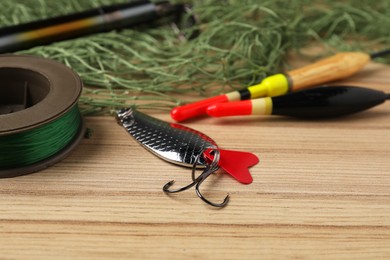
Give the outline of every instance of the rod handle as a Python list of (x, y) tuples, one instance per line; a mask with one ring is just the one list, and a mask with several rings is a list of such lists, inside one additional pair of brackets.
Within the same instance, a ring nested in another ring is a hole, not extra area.
[(359, 71), (370, 61), (370, 57), (368, 54), (360, 52), (342, 52), (321, 60), (310, 65), (288, 72), (289, 79), (291, 84), (291, 91), (296, 91), (307, 87), (325, 83), (346, 78), (354, 74)]

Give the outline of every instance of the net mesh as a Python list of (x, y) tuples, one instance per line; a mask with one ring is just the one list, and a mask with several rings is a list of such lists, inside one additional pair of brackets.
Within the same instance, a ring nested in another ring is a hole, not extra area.
[[(287, 1), (271, 0), (196, 0), (194, 4), (194, 10), (200, 22), (193, 28), (202, 31), (197, 38), (190, 40), (183, 40), (169, 24), (152, 28), (132, 29), (102, 33), (25, 50), (17, 53), (36, 55), (60, 61), (75, 70), (81, 77), (85, 86), (80, 102), (80, 107), (83, 114), (109, 114), (122, 106), (135, 105), (146, 108), (167, 110), (186, 101), (186, 97), (198, 99), (254, 84), (268, 75), (290, 69), (289, 60), (291, 53), (299, 54), (300, 58), (312, 60), (338, 52), (355, 50), (369, 52), (388, 47), (390, 40), (390, 1), (350, 0), (339, 1), (324, 0), (320, 1), (304, 0)], [(124, 2), (113, 0), (39, 0), (35, 1), (19, 0), (2, 0), (0, 11), (0, 27), (84, 10), (102, 5)], [(313, 45), (322, 47), (312, 55), (303, 54), (301, 50)]]

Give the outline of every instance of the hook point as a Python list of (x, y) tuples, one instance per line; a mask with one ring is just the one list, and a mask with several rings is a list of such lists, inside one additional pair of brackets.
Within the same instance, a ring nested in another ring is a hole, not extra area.
[(172, 191), (168, 189), (175, 183), (175, 180), (172, 180), (170, 181), (163, 186), (163, 191), (166, 192), (171, 193)]
[(228, 194), (227, 194), (222, 203), (215, 203), (210, 201), (204, 197), (201, 193), (198, 188), (195, 189), (197, 196), (201, 199), (206, 203), (210, 205), (218, 208), (222, 208), (226, 206), (228, 203), (230, 199), (230, 195)]

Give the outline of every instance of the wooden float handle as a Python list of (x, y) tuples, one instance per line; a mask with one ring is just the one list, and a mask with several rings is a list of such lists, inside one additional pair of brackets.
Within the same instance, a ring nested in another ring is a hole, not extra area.
[(349, 77), (363, 68), (370, 60), (370, 55), (364, 53), (358, 52), (343, 52), (321, 60), (312, 64), (299, 69), (293, 70), (287, 73), (288, 74), (291, 86), (291, 91), (296, 91), (307, 87), (316, 85), (331, 81), (338, 80)]

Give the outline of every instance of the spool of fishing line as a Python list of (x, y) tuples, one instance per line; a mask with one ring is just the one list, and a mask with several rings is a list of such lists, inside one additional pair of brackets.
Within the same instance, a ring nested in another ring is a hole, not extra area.
[(84, 124), (78, 108), (78, 102), (82, 89), (82, 82), (78, 75), (63, 64), (47, 59), (32, 56), (14, 55), (0, 55), (0, 178), (20, 176), (41, 170), (56, 163), (64, 158), (76, 147), (83, 137), (85, 132)]

